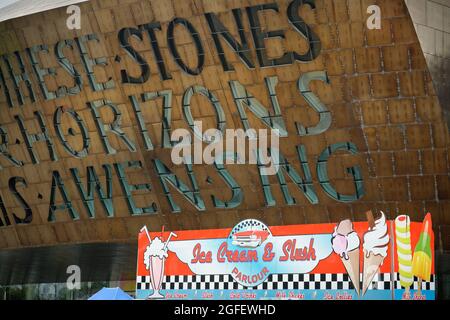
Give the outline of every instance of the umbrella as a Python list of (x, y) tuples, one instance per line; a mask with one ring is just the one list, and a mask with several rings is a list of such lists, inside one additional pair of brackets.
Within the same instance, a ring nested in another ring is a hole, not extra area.
[(114, 288), (108, 288), (104, 287), (99, 291), (89, 298), (88, 300), (133, 300), (133, 298), (118, 287)]

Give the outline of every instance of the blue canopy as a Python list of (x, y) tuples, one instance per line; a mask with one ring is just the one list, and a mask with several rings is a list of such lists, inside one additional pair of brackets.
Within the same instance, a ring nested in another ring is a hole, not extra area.
[(96, 293), (87, 300), (133, 300), (133, 298), (122, 290), (122, 289), (118, 287), (116, 288), (107, 288), (105, 287)]

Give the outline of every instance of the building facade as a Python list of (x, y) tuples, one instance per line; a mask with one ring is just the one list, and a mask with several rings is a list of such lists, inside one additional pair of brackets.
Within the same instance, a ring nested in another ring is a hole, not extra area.
[[(409, 11), (403, 0), (125, 0), (96, 0), (79, 3), (80, 29), (76, 25), (78, 12), (62, 7), (0, 22), (0, 201), (0, 282), (5, 285), (33, 283), (66, 282), (68, 265), (80, 265), (83, 281), (134, 280), (138, 233), (144, 224), (152, 231), (230, 228), (246, 218), (255, 218), (269, 225), (307, 224), (337, 222), (345, 218), (363, 222), (366, 210), (383, 211), (390, 218), (406, 213), (415, 221), (422, 221), (427, 212), (432, 213), (437, 249), (442, 254), (449, 249), (449, 196), (448, 125), (439, 98)], [(171, 134), (180, 127), (194, 133), (197, 129), (200, 120), (204, 129), (278, 129), (281, 165), (277, 175), (263, 176), (259, 164), (173, 164)]]

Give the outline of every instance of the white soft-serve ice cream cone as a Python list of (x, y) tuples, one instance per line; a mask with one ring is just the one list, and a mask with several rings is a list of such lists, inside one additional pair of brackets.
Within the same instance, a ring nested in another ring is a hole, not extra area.
[(364, 240), (363, 244), (364, 254), (363, 284), (363, 289), (362, 294), (364, 295), (371, 284), (374, 277), (377, 273), (387, 255), (388, 244), (389, 242), (389, 237), (385, 214), (381, 211), (381, 217), (374, 222), (373, 219), (372, 212), (368, 212), (367, 214), (369, 222), (369, 229), (364, 235)]
[(335, 229), (332, 238), (332, 246), (335, 253), (339, 255), (343, 263), (357, 293), (359, 296), (360, 290), (360, 267), (359, 269), (360, 261), (360, 241), (358, 235), (353, 229), (353, 225), (351, 221), (347, 219), (340, 222)]

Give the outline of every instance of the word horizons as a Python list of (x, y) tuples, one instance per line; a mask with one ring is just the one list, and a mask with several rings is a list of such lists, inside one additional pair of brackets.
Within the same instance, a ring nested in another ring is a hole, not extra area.
[[(83, 88), (83, 77), (73, 62), (69, 61), (65, 52), (69, 50), (78, 51), (91, 91), (98, 92), (116, 88), (117, 81), (111, 77), (105, 82), (98, 82), (94, 69), (107, 68), (107, 57), (94, 58), (90, 56), (87, 47), (89, 41), (100, 41), (100, 37), (94, 33), (75, 38), (58, 41), (53, 49), (59, 65), (73, 79), (73, 86), (59, 84), (55, 68), (44, 68), (38, 57), (50, 53), (48, 45), (38, 45), (25, 49), (25, 55), (32, 67), (31, 73), (26, 66), (23, 54), (18, 51), (0, 56), (7, 72), (0, 67), (0, 92), (4, 94), (8, 106), (13, 110), (29, 101), (34, 104), (40, 97), (47, 101), (80, 94)], [(239, 41), (235, 38), (215, 13), (204, 14), (218, 56), (224, 72), (234, 72), (234, 66), (229, 62), (223, 46), (224, 41), (246, 68), (250, 69), (291, 65), (297, 62), (307, 63), (317, 58), (321, 50), (321, 40), (299, 15), (299, 9), (306, 4), (315, 9), (315, 0), (292, 0), (287, 8), (287, 18), (294, 31), (310, 45), (306, 53), (286, 52), (279, 58), (270, 58), (267, 53), (266, 42), (272, 39), (285, 40), (285, 32), (281, 30), (263, 31), (258, 14), (264, 11), (280, 12), (277, 3), (269, 3), (230, 10), (239, 34)], [(139, 184), (128, 183), (125, 168), (144, 169), (140, 160), (101, 165), (105, 180), (103, 186), (93, 166), (86, 167), (86, 183), (82, 182), (78, 168), (68, 168), (69, 176), (73, 179), (64, 181), (58, 169), (51, 172), (51, 184), (48, 215), (48, 222), (56, 221), (56, 212), (67, 212), (72, 220), (80, 219), (80, 214), (74, 205), (66, 184), (73, 183), (83, 203), (88, 217), (96, 218), (95, 197), (96, 193), (107, 217), (113, 217), (115, 213), (112, 193), (113, 167), (131, 215), (152, 214), (158, 211), (154, 203), (146, 207), (138, 207), (133, 199), (133, 192), (139, 190), (151, 192), (152, 188), (149, 183)], [(33, 165), (38, 165), (43, 154), (35, 150), (35, 143), (46, 143), (50, 160), (56, 162), (60, 158), (54, 141), (58, 140), (64, 151), (74, 158), (81, 159), (91, 156), (92, 140), (84, 118), (72, 107), (58, 106), (53, 114), (53, 127), (56, 137), (52, 136), (42, 112), (38, 110), (33, 113), (38, 126), (29, 126), (19, 113), (13, 116), (22, 136), (26, 150)], [(157, 147), (170, 149), (176, 146), (171, 139), (173, 98), (172, 89), (129, 95), (129, 103), (136, 119), (136, 125), (143, 142), (144, 151), (151, 151)], [(126, 69), (121, 69), (121, 82), (123, 86), (142, 84), (150, 81), (150, 68), (148, 62), (130, 43), (131, 38), (143, 42), (145, 34), (149, 38), (161, 81), (172, 79), (162, 54), (156, 34), (163, 31), (160, 22), (153, 22), (134, 27), (123, 28), (117, 33), (121, 49), (135, 62), (140, 74), (132, 74)], [(247, 111), (282, 138), (289, 137), (277, 97), (278, 77), (266, 77), (264, 81), (270, 98), (271, 110), (267, 108), (238, 81), (230, 80), (228, 84), (244, 130), (251, 130)], [(169, 22), (166, 32), (168, 51), (180, 69), (189, 75), (195, 77), (201, 75), (205, 62), (204, 40), (192, 22), (185, 18), (176, 17)], [(114, 134), (118, 143), (123, 143), (130, 152), (138, 152), (137, 144), (122, 129), (122, 114), (117, 102), (107, 100), (86, 101), (105, 154), (111, 156), (117, 153), (109, 137)], [(207, 209), (200, 191), (192, 164), (184, 163), (190, 186), (179, 179), (160, 159), (150, 159), (172, 212), (180, 212), (181, 208), (175, 201), (170, 191), (172, 187), (200, 212)], [(339, 193), (332, 184), (327, 173), (328, 158), (339, 151), (355, 154), (359, 151), (352, 142), (342, 142), (331, 145), (324, 149), (318, 158), (316, 168), (319, 184), (326, 194), (336, 201), (351, 202), (360, 199), (364, 194), (362, 175), (359, 165), (346, 169), (352, 175), (356, 193), (348, 195)], [(291, 179), (312, 205), (319, 202), (313, 183), (305, 147), (299, 144), (296, 148), (303, 176), (279, 153), (279, 169), (276, 173), (285, 203), (291, 205), (297, 204), (287, 187), (285, 174)], [(315, 126), (306, 127), (296, 122), (297, 136), (319, 135), (328, 130), (332, 122), (331, 113), (310, 88), (311, 81), (321, 81), (328, 84), (330, 80), (324, 70), (301, 74), (297, 81), (298, 92), (318, 115), (320, 120)], [(209, 88), (194, 84), (185, 90), (181, 103), (183, 117), (190, 130), (206, 144), (211, 142), (203, 138), (199, 125), (195, 123), (191, 108), (191, 102), (194, 95), (200, 95), (209, 101), (216, 116), (216, 129), (223, 133), (228, 125), (221, 102)], [(243, 201), (243, 191), (224, 165), (215, 161), (213, 166), (232, 192), (231, 198), (227, 200), (212, 195), (213, 208), (229, 209), (238, 207)], [(33, 219), (33, 210), (27, 202), (32, 195), (23, 195), (18, 188), (27, 188), (28, 184), (24, 177), (14, 176), (8, 180), (8, 189), (24, 212), (23, 217), (12, 213), (14, 224), (30, 224)], [(155, 146), (147, 128), (148, 119), (144, 119), (143, 108), (148, 108), (148, 102), (162, 99), (161, 145)], [(195, 67), (182, 59), (174, 35), (177, 28), (182, 28), (190, 34), (195, 45), (197, 59)], [(0, 158), (19, 168), (25, 165), (24, 160), (13, 154), (9, 148), (10, 137), (5, 127), (0, 124)], [(276, 205), (269, 179), (264, 173), (264, 165), (257, 163), (265, 203), (268, 207)], [(4, 201), (0, 195), (0, 209), (3, 214), (0, 226), (11, 225), (11, 220)], [(247, 16), (256, 59), (252, 56), (243, 21), (244, 10)], [(48, 90), (46, 82), (49, 78), (54, 78), (58, 87), (55, 91)], [(113, 122), (107, 123), (102, 117), (105, 109), (113, 113)], [(65, 133), (62, 123), (74, 123), (78, 126), (79, 132), (71, 128)], [(34, 76), (38, 81), (38, 91), (32, 80)], [(62, 198), (62, 204), (57, 204), (57, 194)], [(82, 143), (74, 143), (72, 138), (79, 138)], [(118, 54), (114, 63), (122, 63)], [(20, 70), (14, 70), (13, 58)], [(22, 143), (16, 138), (16, 144)]]

